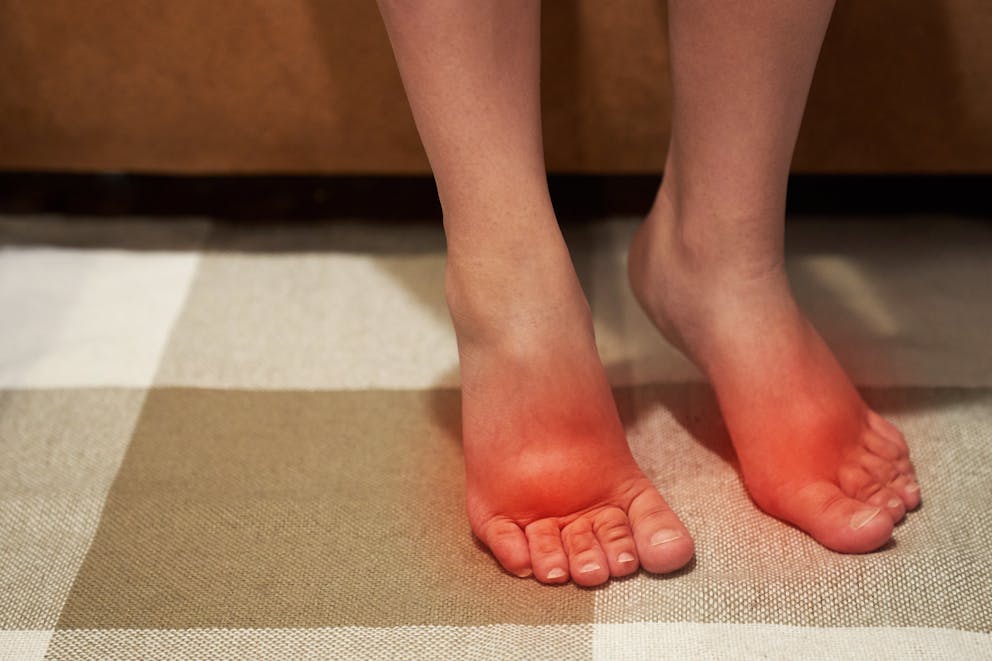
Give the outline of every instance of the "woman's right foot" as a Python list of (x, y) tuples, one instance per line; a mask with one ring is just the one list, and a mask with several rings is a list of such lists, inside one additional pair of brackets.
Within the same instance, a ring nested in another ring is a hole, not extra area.
[(542, 238), (537, 233), (508, 251), (486, 245), (480, 257), (471, 249), (449, 250), (446, 285), (449, 307), (458, 339), (462, 387), (463, 438), (466, 466), (468, 515), (473, 531), (509, 573), (555, 585), (570, 580), (589, 587), (644, 569), (656, 573), (672, 572), (688, 563), (695, 549), (688, 531), (639, 468), (629, 450), (607, 378), (596, 349), (590, 313), (557, 227)]
[(751, 497), (761, 509), (802, 529), (826, 547), (841, 552), (869, 552), (883, 545), (891, 537), (893, 525), (920, 502), (919, 490), (902, 433), (866, 405), (816, 330), (801, 312), (791, 294), (780, 255), (769, 243), (755, 244), (747, 233), (735, 233), (733, 244), (722, 245), (721, 231), (700, 232), (699, 219), (680, 218), (663, 187), (651, 212), (632, 242), (628, 267), (631, 284), (640, 303), (662, 334), (698, 365), (714, 386)]

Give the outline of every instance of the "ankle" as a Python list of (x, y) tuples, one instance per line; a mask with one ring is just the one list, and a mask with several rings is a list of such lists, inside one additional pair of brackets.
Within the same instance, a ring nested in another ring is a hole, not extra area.
[(442, 219), (447, 245), (448, 256), (464, 262), (481, 262), (502, 260), (506, 255), (512, 256), (529, 247), (546, 247), (562, 241), (556, 217), (549, 197), (521, 191), (518, 197), (508, 198), (509, 193), (505, 191), (492, 191), (490, 197), (473, 198), (470, 203), (444, 206)]
[(705, 373), (708, 367), (702, 358), (713, 353), (713, 345), (720, 345), (727, 334), (738, 333), (741, 327), (752, 327), (768, 315), (795, 318), (797, 313), (784, 267), (781, 250), (768, 249), (768, 242), (737, 229), (726, 230), (727, 217), (702, 218), (681, 212), (662, 191), (631, 244), (628, 266), (630, 283), (636, 297), (654, 323), (669, 341), (693, 359)]
[(645, 228), (655, 249), (663, 254), (656, 261), (667, 263), (670, 270), (700, 286), (709, 281), (727, 286), (784, 277), (783, 213), (774, 209), (743, 209), (732, 211), (713, 211), (701, 204), (687, 204), (677, 191), (670, 191), (663, 184), (645, 221)]
[(577, 326), (592, 329), (592, 315), (565, 250), (561, 256), (549, 250), (538, 251), (535, 255), (531, 248), (503, 255), (493, 255), (473, 260), (449, 255), (445, 280), (446, 301), (460, 344), (505, 345), (524, 345), (552, 341), (553, 336), (574, 333)]

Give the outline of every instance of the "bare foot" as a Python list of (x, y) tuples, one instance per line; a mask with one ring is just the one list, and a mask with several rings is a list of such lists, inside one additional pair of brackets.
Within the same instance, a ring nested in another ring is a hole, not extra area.
[(674, 571), (689, 562), (695, 549), (689, 533), (636, 464), (629, 450), (605, 373), (595, 347), (590, 312), (559, 235), (540, 248), (529, 238), (531, 245), (494, 257), (488, 261), (471, 260), (448, 250), (447, 297), (458, 340), (461, 370), (468, 515), (473, 531), (506, 570), (520, 577), (533, 575), (543, 583), (573, 582), (590, 587), (643, 569), (658, 573)]
[(856, 553), (877, 549), (891, 537), (893, 525), (921, 501), (904, 437), (895, 427), (868, 408), (816, 330), (798, 308), (791, 293), (781, 260), (774, 257), (775, 250), (753, 250), (746, 240), (723, 246), (710, 235), (703, 241), (690, 220), (679, 218), (663, 187), (653, 209), (632, 242), (628, 267), (631, 284), (638, 300), (665, 337), (684, 352), (706, 374), (715, 389), (751, 498), (766, 512), (804, 530), (823, 545), (836, 551)]

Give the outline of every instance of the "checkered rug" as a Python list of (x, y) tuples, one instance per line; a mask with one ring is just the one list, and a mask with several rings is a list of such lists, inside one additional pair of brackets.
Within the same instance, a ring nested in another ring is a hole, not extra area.
[(881, 552), (860, 556), (837, 555), (754, 509), (743, 490), (712, 394), (693, 367), (660, 340), (625, 289), (623, 259), (635, 219), (613, 218), (567, 228), (567, 239), (596, 318), (597, 337), (635, 456), (695, 535), (698, 551), (692, 565), (672, 576), (639, 575), (598, 588), (548, 587), (509, 576), (472, 540), (463, 509), (457, 354), (443, 299), (443, 240), (439, 223), (399, 225), (342, 219), (324, 222), (230, 224), (195, 218), (114, 218), (0, 217), (0, 658), (578, 658), (992, 659), (992, 224), (961, 218), (802, 218), (789, 224), (790, 270), (801, 302), (836, 349), (870, 403), (901, 426), (910, 441), (925, 499)]

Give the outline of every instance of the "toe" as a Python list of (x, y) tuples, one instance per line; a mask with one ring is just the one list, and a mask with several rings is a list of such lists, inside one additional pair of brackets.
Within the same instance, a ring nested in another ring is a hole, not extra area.
[(871, 452), (863, 452), (858, 459), (859, 463), (874, 480), (880, 484), (885, 485), (895, 480), (900, 474), (896, 464), (893, 460), (887, 460)]
[(920, 492), (920, 488), (913, 475), (902, 474), (888, 485), (890, 489), (899, 495), (903, 502), (905, 508), (908, 512), (918, 507), (921, 501)]
[[(895, 460), (886, 460), (871, 452), (866, 451), (859, 458), (859, 464), (864, 473), (870, 477), (870, 481), (854, 494), (844, 488), (844, 492), (864, 502), (882, 507), (892, 516), (894, 521), (899, 521), (905, 514), (906, 510), (916, 506), (919, 502), (918, 489), (914, 495), (912, 488), (905, 490), (911, 483), (915, 483), (911, 464), (906, 457)], [(899, 500), (898, 505), (893, 500)]]
[(906, 508), (902, 499), (898, 493), (892, 489), (887, 487), (882, 487), (875, 491), (873, 495), (863, 502), (869, 505), (872, 505), (885, 511), (894, 523), (901, 521), (904, 517), (906, 512)]
[(509, 572), (520, 577), (526, 577), (532, 575), (531, 557), (526, 536), (517, 524), (507, 519), (494, 518), (486, 525), (481, 536), (482, 541), (486, 544), (500, 564)]
[(915, 470), (911, 462), (908, 457), (904, 457), (893, 462), (894, 465), (899, 473), (908, 477), (911, 479), (915, 479)]
[(694, 553), (694, 543), (686, 528), (656, 490), (652, 487), (647, 487), (633, 499), (628, 509), (628, 517), (633, 530), (637, 553), (641, 567), (652, 573), (667, 573), (677, 570), (689, 562)]
[(861, 499), (864, 494), (872, 495), (879, 487), (877, 480), (862, 467), (859, 462), (846, 462), (839, 467), (838, 474), (838, 481), (841, 491), (847, 496), (852, 498)]
[(888, 441), (897, 446), (904, 455), (908, 455), (909, 451), (904, 437), (900, 430), (887, 420), (873, 411), (869, 411), (868, 416), (869, 424), (874, 431), (888, 440)]
[(568, 557), (572, 579), (576, 584), (584, 586), (592, 586), (601, 584), (608, 580), (610, 573), (610, 568), (605, 554), (597, 539), (589, 516), (582, 516), (563, 528), (561, 537)]
[(865, 447), (874, 454), (886, 460), (893, 461), (905, 458), (909, 455), (905, 450), (905, 444), (900, 445), (891, 441), (890, 439), (869, 428), (864, 431), (862, 438)]
[(835, 484), (825, 481), (814, 481), (801, 485), (785, 485), (779, 491), (772, 514), (789, 522), (804, 530), (827, 548), (844, 553), (863, 553), (877, 549), (891, 537), (893, 524), (890, 516), (880, 516), (883, 510), (847, 496)]
[(531, 564), (535, 577), (541, 582), (557, 584), (567, 582), (569, 575), (568, 571), (569, 563), (562, 544), (561, 533), (556, 521), (552, 519), (541, 519), (530, 524), (526, 527), (525, 532), (530, 552)]
[(612, 576), (624, 576), (636, 572), (639, 567), (635, 542), (626, 514), (618, 508), (609, 507), (599, 512), (593, 517), (592, 524), (593, 530), (600, 545), (604, 551), (610, 571)]

